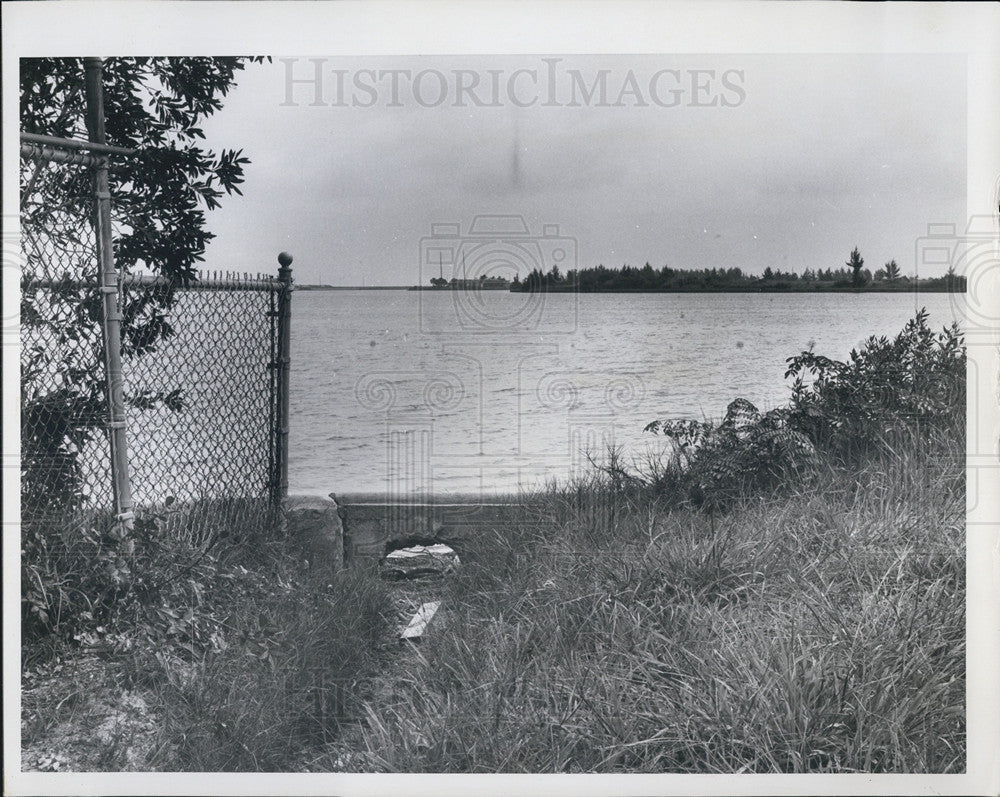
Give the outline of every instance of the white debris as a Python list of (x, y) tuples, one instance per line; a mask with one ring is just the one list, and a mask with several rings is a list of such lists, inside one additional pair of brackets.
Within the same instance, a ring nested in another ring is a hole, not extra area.
[(450, 546), (441, 543), (430, 545), (418, 545), (394, 550), (385, 556), (380, 565), (381, 573), (388, 578), (411, 578), (428, 575), (442, 575), (455, 569), (461, 563), (457, 554)]
[(418, 641), (422, 636), (428, 625), (441, 605), (441, 601), (434, 601), (422, 604), (400, 636), (400, 640), (407, 640)]

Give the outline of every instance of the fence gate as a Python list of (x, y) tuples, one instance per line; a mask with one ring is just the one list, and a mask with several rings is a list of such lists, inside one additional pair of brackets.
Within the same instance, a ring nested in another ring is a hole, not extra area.
[(104, 144), (99, 60), (87, 59), (89, 142), (21, 133), (21, 224), (23, 260), (21, 278), (21, 479), (22, 521), (27, 525), (59, 523), (65, 528), (99, 517), (129, 524), (134, 507), (161, 505), (173, 497), (174, 512), (186, 507), (185, 524), (195, 535), (217, 533), (200, 525), (232, 526), (268, 512), (287, 492), (287, 448), (291, 281), (290, 256), (281, 254), (278, 277), (233, 273), (206, 275), (184, 285), (149, 275), (117, 273), (112, 256), (112, 198), (108, 189), (108, 158), (137, 157), (137, 153)]

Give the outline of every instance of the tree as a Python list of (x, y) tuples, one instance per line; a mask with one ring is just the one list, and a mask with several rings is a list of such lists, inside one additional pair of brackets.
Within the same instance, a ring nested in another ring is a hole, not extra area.
[[(167, 319), (175, 297), (174, 286), (196, 281), (195, 269), (213, 235), (205, 229), (205, 211), (219, 207), (223, 194), (239, 194), (247, 159), (240, 150), (207, 151), (200, 146), (202, 121), (218, 111), (246, 62), (262, 58), (110, 58), (103, 63), (105, 127), (108, 144), (136, 150), (134, 157), (111, 156), (109, 172), (116, 267), (125, 272), (141, 266), (168, 279), (166, 287), (121, 295), (122, 358), (140, 356), (174, 333)], [(23, 496), (56, 508), (71, 506), (79, 500), (76, 455), (102, 421), (105, 404), (100, 332), (101, 298), (97, 290), (68, 280), (57, 289), (39, 290), (37, 282), (68, 261), (52, 262), (53, 254), (93, 245), (92, 190), (87, 170), (73, 167), (54, 169), (41, 162), (25, 161), (22, 167), (21, 224), (25, 239), (26, 264), (22, 275), (21, 328), (41, 333), (38, 339), (71, 340), (75, 345), (29, 347), (22, 355), (22, 461), (26, 475)], [(20, 61), (20, 123), (22, 132), (74, 139), (88, 139), (84, 63), (80, 58), (45, 58)], [(173, 410), (184, 405), (176, 390), (126, 397), (126, 401), (161, 404)], [(73, 262), (77, 278), (93, 277), (93, 263), (78, 257)], [(61, 463), (54, 469), (45, 464), (48, 459)]]
[(852, 270), (852, 283), (857, 288), (862, 286), (864, 281), (862, 270), (864, 262), (857, 247), (852, 250), (849, 261), (845, 264)]
[[(205, 136), (199, 125), (222, 107), (222, 99), (235, 84), (236, 73), (244, 68), (246, 57), (200, 58), (113, 58), (105, 60), (103, 74), (107, 143), (140, 151), (136, 158), (112, 158), (110, 180), (117, 233), (115, 245), (116, 264), (125, 271), (142, 262), (152, 271), (184, 282), (195, 278), (195, 268), (213, 234), (205, 230), (204, 210), (216, 209), (223, 194), (239, 194), (245, 166), (249, 163), (240, 150), (204, 151), (197, 142)], [(21, 63), (21, 131), (68, 138), (86, 138), (83, 65), (81, 59), (23, 59)]]
[(885, 264), (885, 277), (890, 282), (894, 282), (900, 278), (900, 270), (898, 265), (894, 259)]

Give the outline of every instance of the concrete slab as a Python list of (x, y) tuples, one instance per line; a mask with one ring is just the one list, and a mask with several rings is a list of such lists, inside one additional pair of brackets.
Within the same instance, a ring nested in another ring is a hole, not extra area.
[(345, 558), (343, 546), (343, 527), (336, 502), (328, 498), (294, 495), (283, 500), (284, 521), (290, 538), (303, 552), (314, 570), (334, 575), (343, 569)]

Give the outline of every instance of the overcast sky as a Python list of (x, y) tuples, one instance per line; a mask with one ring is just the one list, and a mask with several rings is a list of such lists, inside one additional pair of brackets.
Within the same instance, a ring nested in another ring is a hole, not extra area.
[[(459, 223), (464, 235), (475, 215), (522, 215), (533, 235), (558, 224), (559, 234), (575, 240), (578, 264), (743, 268), (747, 271), (839, 267), (856, 245), (873, 271), (892, 258), (908, 273), (915, 271), (915, 245), (929, 223), (953, 223), (963, 229), (966, 216), (966, 78), (963, 57), (876, 55), (566, 56), (555, 62), (540, 56), (305, 58), (248, 66), (221, 111), (204, 126), (212, 147), (242, 148), (251, 159), (242, 197), (231, 197), (207, 218), (217, 237), (207, 251), (206, 269), (270, 270), (280, 249), (292, 252), (297, 282), (343, 285), (412, 284), (432, 276), (421, 264), (421, 241), (435, 223)], [(921, 276), (937, 276), (941, 268), (920, 270)]]

